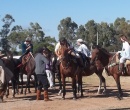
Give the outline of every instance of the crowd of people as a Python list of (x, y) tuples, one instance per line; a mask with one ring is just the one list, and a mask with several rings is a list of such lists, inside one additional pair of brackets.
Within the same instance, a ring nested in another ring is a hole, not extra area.
[[(44, 47), (40, 47), (37, 52), (34, 58), (35, 62), (35, 72), (38, 80), (37, 93), (37, 98), (35, 99), (40, 100), (41, 98), (41, 92), (43, 88), (44, 90), (44, 99), (45, 101), (49, 101), (50, 100), (48, 94), (48, 88), (54, 88), (53, 78), (52, 71), (52, 65), (51, 52), (48, 48)], [(81, 68), (84, 68), (84, 61), (86, 57), (90, 57), (91, 59), (91, 52), (85, 43), (82, 39), (77, 39), (77, 44), (78, 48), (74, 49), (68, 42), (66, 38), (62, 37), (63, 38), (60, 38), (58, 43), (57, 43), (55, 47), (55, 51), (54, 51), (57, 57), (57, 73), (59, 71), (59, 67), (60, 63), (59, 59), (61, 58), (60, 53), (60, 49), (61, 45), (66, 45), (70, 51), (67, 53), (74, 57)], [(125, 35), (121, 35), (120, 38), (123, 44), (122, 50), (117, 52), (116, 55), (119, 56), (120, 56), (120, 68), (117, 74), (124, 74), (124, 64), (126, 60), (126, 59), (130, 59), (130, 48), (128, 40), (126, 36)], [(28, 53), (32, 55), (33, 55), (33, 45), (31, 42), (31, 38), (29, 37), (28, 36), (24, 42), (22, 42), (22, 55), (20, 58), (21, 64), (17, 67), (20, 67), (22, 64), (22, 58), (28, 54)], [(6, 73), (10, 73), (11, 75), (8, 75), (10, 78), (8, 79), (9, 81), (12, 76), (11, 76), (13, 74), (6, 68), (1, 60), (0, 58), (0, 66), (2, 66), (6, 72)], [(7, 72), (8, 71), (10, 72)]]

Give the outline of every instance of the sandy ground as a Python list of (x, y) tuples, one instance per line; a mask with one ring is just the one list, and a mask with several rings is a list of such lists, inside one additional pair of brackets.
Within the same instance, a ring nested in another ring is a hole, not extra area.
[(9, 98), (5, 98), (4, 96), (4, 103), (0, 103), (0, 110), (130, 110), (130, 77), (121, 77), (121, 83), (124, 95), (123, 100), (118, 100), (116, 96), (118, 95), (116, 84), (114, 80), (111, 76), (107, 76), (104, 74), (105, 79), (106, 77), (107, 91), (106, 95), (98, 95), (97, 93), (97, 89), (99, 84), (99, 80), (97, 76), (95, 74), (87, 77), (83, 77), (83, 81), (84, 97), (82, 98), (78, 96), (78, 98), (77, 100), (73, 100), (72, 97), (71, 80), (70, 78), (65, 79), (68, 81), (66, 89), (67, 89), (66, 98), (67, 99), (63, 100), (60, 98), (62, 97), (57, 95), (58, 91), (58, 87), (56, 87), (56, 90), (53, 90), (49, 89), (49, 96), (52, 101), (50, 101), (46, 102), (42, 100), (38, 101), (34, 99), (36, 99), (36, 93), (34, 93), (34, 88), (31, 89), (31, 94), (28, 93), (26, 96), (22, 94), (18, 95), (17, 94), (15, 99), (12, 99), (11, 96), (11, 91)]

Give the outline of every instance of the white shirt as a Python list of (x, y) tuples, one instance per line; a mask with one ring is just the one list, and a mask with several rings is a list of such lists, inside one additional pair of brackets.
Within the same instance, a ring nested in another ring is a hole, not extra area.
[(124, 43), (123, 41), (122, 51), (118, 51), (119, 54), (120, 52), (122, 57), (130, 58), (130, 47), (129, 43), (125, 41)]
[(78, 51), (84, 54), (88, 57), (90, 57), (90, 50), (88, 48), (85, 44), (81, 44), (77, 50)]
[(55, 47), (55, 52), (57, 52), (60, 47), (60, 42), (58, 42)]

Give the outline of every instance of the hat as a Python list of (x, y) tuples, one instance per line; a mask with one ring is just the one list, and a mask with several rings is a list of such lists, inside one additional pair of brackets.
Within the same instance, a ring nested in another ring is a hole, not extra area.
[(78, 39), (77, 42), (83, 42), (83, 40), (82, 39)]
[(30, 36), (29, 38), (28, 36), (25, 41), (28, 42), (32, 41), (31, 40)]

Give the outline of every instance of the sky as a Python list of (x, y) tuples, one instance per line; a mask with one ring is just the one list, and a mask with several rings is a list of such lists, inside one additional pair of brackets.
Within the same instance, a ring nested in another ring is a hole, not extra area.
[(0, 0), (0, 29), (2, 29), (3, 21), (2, 23), (1, 19), (4, 18), (6, 14), (10, 14), (15, 20), (15, 21), (11, 26), (19, 25), (23, 27), (23, 29), (27, 28), (30, 26), (30, 22), (37, 23), (35, 22), (39, 23), (43, 30), (45, 34), (45, 36), (48, 36), (55, 37), (57, 41), (58, 39), (58, 32), (57, 28), (60, 23), (61, 20), (67, 18), (67, 17), (71, 17), (71, 20), (75, 22), (78, 26), (83, 25), (85, 25), (88, 21), (93, 19), (96, 23), (106, 22), (109, 23), (113, 23), (119, 16), (119, 18), (123, 17), (127, 19), (125, 20), (130, 20), (130, 12), (129, 14), (130, 8), (130, 0)]

